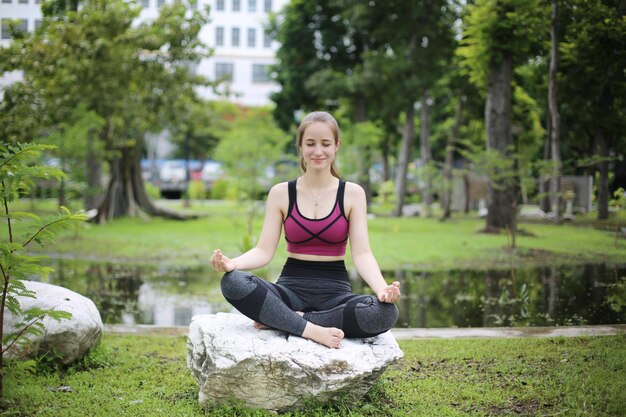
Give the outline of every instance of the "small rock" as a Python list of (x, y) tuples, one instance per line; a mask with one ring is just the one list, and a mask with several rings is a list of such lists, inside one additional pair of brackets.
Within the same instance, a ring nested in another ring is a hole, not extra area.
[[(64, 311), (72, 314), (71, 318), (58, 321), (47, 317), (42, 320), (45, 330), (42, 335), (26, 335), (31, 342), (23, 345), (14, 344), (7, 352), (7, 357), (31, 358), (40, 355), (50, 353), (55, 361), (63, 365), (68, 365), (83, 357), (87, 352), (99, 342), (103, 329), (101, 317), (93, 301), (77, 293), (62, 287), (34, 281), (23, 281), (26, 288), (36, 294), (36, 298), (26, 297), (17, 297), (21, 307), (24, 311), (34, 307)], [(23, 320), (5, 310), (3, 329), (4, 335), (15, 334), (21, 330), (18, 326)]]

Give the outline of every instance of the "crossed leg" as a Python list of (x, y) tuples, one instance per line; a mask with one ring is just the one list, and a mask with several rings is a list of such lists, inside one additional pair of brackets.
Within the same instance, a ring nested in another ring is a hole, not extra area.
[(302, 314), (298, 314), (295, 310), (302, 310), (305, 306), (298, 297), (287, 290), (247, 272), (235, 270), (225, 274), (221, 282), (222, 293), (233, 306), (243, 314), (258, 323), (313, 340), (323, 345), (333, 348), (339, 348), (344, 337), (344, 333), (340, 328), (323, 326), (307, 321)]

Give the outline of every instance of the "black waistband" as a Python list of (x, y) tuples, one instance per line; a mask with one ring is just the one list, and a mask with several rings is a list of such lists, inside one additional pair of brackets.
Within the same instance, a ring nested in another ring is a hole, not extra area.
[(347, 270), (343, 260), (333, 261), (310, 261), (297, 259), (289, 257), (286, 261), (280, 276), (291, 277), (324, 278), (329, 279), (335, 279), (349, 281)]

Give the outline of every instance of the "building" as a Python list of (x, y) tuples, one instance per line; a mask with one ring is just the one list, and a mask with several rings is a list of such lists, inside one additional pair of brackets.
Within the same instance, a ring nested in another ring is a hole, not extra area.
[[(219, 79), (225, 80), (218, 89), (219, 95), (209, 89), (203, 89), (199, 91), (204, 98), (216, 98), (220, 95), (235, 103), (251, 106), (270, 104), (270, 94), (278, 89), (278, 85), (271, 80), (270, 69), (275, 60), (275, 53), (278, 46), (265, 30), (269, 12), (278, 12), (289, 0), (198, 0), (195, 7), (210, 7), (210, 21), (200, 32), (200, 39), (214, 50), (214, 55), (198, 64), (194, 71), (212, 80)], [(0, 37), (0, 45), (6, 45), (12, 40), (8, 31), (7, 19), (18, 19), (24, 31), (34, 31), (41, 23), (41, 0), (0, 0), (0, 18), (2, 23)], [(142, 8), (140, 19), (152, 19), (158, 15), (158, 9), (173, 0), (138, 0)], [(19, 73), (9, 73), (0, 78), (0, 87), (20, 78)]]

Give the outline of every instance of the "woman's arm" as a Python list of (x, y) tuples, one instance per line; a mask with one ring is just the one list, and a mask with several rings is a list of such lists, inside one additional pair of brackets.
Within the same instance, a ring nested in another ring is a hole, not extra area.
[(218, 271), (227, 272), (235, 269), (244, 270), (250, 270), (259, 268), (268, 264), (272, 260), (280, 238), (284, 213), (288, 204), (288, 198), (287, 183), (281, 183), (272, 187), (268, 194), (263, 225), (259, 240), (256, 246), (243, 254), (233, 259), (228, 258), (222, 253), (220, 249), (216, 249), (211, 258), (210, 263), (214, 269)]
[(378, 264), (371, 250), (369, 241), (367, 221), (367, 206), (365, 192), (359, 185), (352, 183), (347, 183), (345, 204), (349, 221), (349, 237), (353, 262), (359, 274), (366, 282), (382, 302), (395, 302), (400, 298), (399, 282), (388, 285), (383, 277)]

